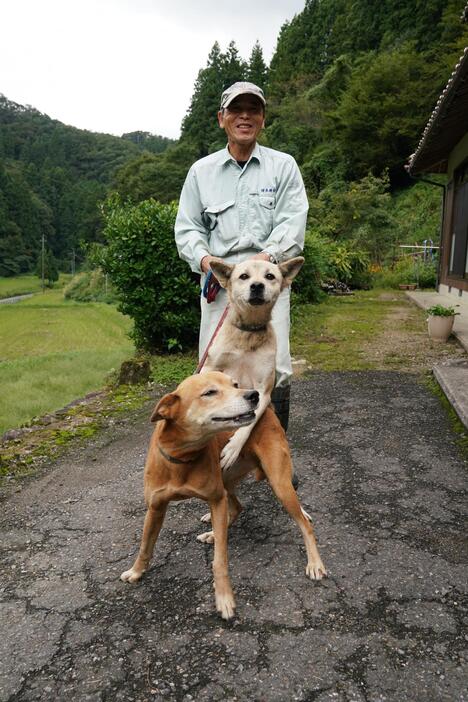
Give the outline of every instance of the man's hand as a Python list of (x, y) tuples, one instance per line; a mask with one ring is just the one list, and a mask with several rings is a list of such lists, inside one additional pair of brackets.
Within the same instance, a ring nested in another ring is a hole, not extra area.
[(269, 261), (269, 255), (263, 252), (261, 252), (257, 254), (251, 257), (250, 256), (250, 260), (260, 260)]
[(204, 273), (208, 273), (211, 269), (210, 264), (212, 260), (221, 260), (218, 258), (210, 255), (206, 255), (201, 259), (200, 264), (201, 269)]

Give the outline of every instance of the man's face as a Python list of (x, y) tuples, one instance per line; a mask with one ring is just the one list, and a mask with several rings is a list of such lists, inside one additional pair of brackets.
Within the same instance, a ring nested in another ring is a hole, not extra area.
[(218, 112), (218, 118), (219, 126), (225, 130), (229, 142), (245, 147), (255, 143), (258, 135), (264, 126), (264, 110), (262, 102), (255, 96), (248, 94), (244, 94), (239, 96), (232, 101), (228, 107)]

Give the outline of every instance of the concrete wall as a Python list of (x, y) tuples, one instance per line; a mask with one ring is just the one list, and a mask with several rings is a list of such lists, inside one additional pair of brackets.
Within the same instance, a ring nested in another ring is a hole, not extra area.
[(454, 170), (468, 157), (468, 131), (467, 133), (456, 146), (451, 153), (448, 162), (448, 169), (447, 173), (449, 183), (453, 178), (454, 174)]

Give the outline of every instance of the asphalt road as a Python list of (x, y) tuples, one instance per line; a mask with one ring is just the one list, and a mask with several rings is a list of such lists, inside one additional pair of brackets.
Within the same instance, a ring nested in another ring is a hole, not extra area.
[(295, 384), (290, 439), (303, 503), (313, 515), (322, 557), (331, 576), (316, 584), (305, 577), (305, 555), (300, 533), (275, 501), (266, 483), (246, 482), (240, 495), (246, 509), (230, 534), (230, 566), (239, 614), (233, 623), (223, 623), (215, 613), (211, 577), (211, 547), (195, 541), (205, 527), (196, 520), (205, 510), (203, 504), (192, 501), (170, 507), (151, 569), (137, 587), (120, 582), (119, 573), (131, 565), (138, 546), (143, 521), (142, 470), (151, 426), (142, 414), (79, 452), (71, 452), (2, 503), (2, 572), (0, 618), (0, 700), (142, 701), (146, 700), (356, 702), (460, 702), (467, 700), (466, 547), (464, 526), (467, 467), (439, 401), (413, 376), (391, 372), (323, 373)]

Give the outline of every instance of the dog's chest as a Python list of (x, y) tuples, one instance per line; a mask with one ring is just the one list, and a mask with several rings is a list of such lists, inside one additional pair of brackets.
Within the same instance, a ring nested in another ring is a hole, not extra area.
[(255, 388), (266, 383), (274, 372), (274, 354), (265, 352), (261, 350), (251, 351), (233, 349), (228, 351), (223, 351), (217, 355), (212, 359), (216, 369), (227, 374), (238, 383), (240, 387), (249, 388)]

